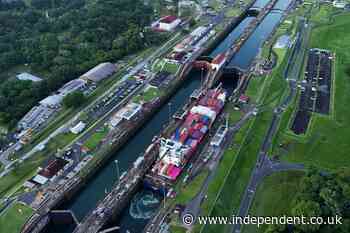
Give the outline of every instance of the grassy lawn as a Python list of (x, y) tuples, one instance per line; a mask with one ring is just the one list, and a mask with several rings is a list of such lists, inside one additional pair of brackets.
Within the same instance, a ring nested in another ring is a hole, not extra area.
[[(243, 194), (256, 160), (260, 146), (263, 140), (271, 118), (273, 113), (265, 112), (261, 114), (251, 123), (251, 127), (248, 132), (247, 136), (244, 140), (240, 149), (236, 155), (236, 159), (228, 174), (216, 200), (213, 208), (210, 212), (210, 216), (230, 216), (238, 210), (241, 197)], [(225, 232), (229, 230), (231, 226), (219, 225), (205, 225), (203, 232), (207, 233), (212, 232)]]
[(26, 205), (19, 203), (15, 203), (9, 207), (0, 217), (0, 232), (5, 233), (16, 233), (20, 232), (21, 228), (26, 221), (29, 216), (33, 213), (32, 209)]
[(173, 233), (186, 233), (186, 229), (180, 226), (178, 226), (170, 225), (170, 232)]
[(47, 146), (50, 151), (54, 151), (58, 149), (59, 148), (61, 149), (68, 144), (74, 140), (78, 135), (76, 135), (70, 132), (66, 132), (68, 133), (63, 133), (58, 135), (50, 140)]
[[(270, 176), (265, 178), (263, 183), (258, 187), (255, 198), (251, 207), (249, 214), (253, 216), (281, 216), (285, 215), (289, 216), (291, 215), (290, 211), (292, 208), (292, 201), (296, 192), (297, 192), (299, 183), (302, 176), (303, 176), (303, 172), (297, 171), (290, 171), (288, 172), (284, 172), (276, 173)], [(246, 225), (243, 229), (243, 233), (262, 233), (266, 230), (267, 226), (261, 226), (258, 229), (256, 225)]]
[(212, 7), (215, 11), (219, 11), (220, 10), (222, 6), (221, 1), (217, 0), (209, 0), (209, 6)]
[(164, 66), (163, 71), (166, 71), (173, 74), (176, 74), (180, 66), (180, 65), (172, 63), (167, 62)]
[(10, 195), (18, 190), (26, 180), (33, 176), (36, 172), (36, 170), (39, 166), (45, 159), (47, 155), (43, 153), (41, 153), (35, 156), (34, 156), (26, 161), (26, 162), (16, 165), (15, 169), (13, 170), (8, 174), (0, 179), (0, 197), (6, 196), (10, 196)]
[(227, 11), (225, 12), (225, 16), (228, 17), (233, 17), (238, 16), (241, 12), (241, 10), (235, 7), (236, 8), (231, 8)]
[(256, 103), (257, 103), (259, 97), (261, 93), (261, 88), (263, 85), (266, 78), (265, 76), (252, 76), (249, 81), (249, 84), (247, 89), (245, 93), (247, 95), (250, 97), (251, 102)]
[[(271, 74), (264, 77), (252, 77), (254, 81), (249, 83), (246, 94), (252, 97), (252, 100), (260, 105), (260, 112), (255, 119), (251, 120), (249, 129), (245, 131), (243, 135), (246, 135), (240, 144), (240, 148), (234, 153), (236, 158), (232, 166), (227, 173), (227, 178), (221, 188), (212, 208), (209, 212), (211, 216), (230, 216), (238, 211), (241, 199), (251, 175), (251, 172), (254, 168), (257, 157), (259, 151), (271, 122), (273, 109), (282, 99), (287, 89), (287, 83), (284, 78), (282, 72), (285, 68), (287, 62), (285, 51), (278, 51), (279, 57), (276, 68), (273, 70)], [(232, 227), (228, 225), (205, 225), (202, 232), (208, 233), (215, 232), (228, 232)], [(270, 47), (270, 44), (265, 45)]]
[(84, 144), (84, 146), (85, 146), (91, 150), (94, 150), (101, 141), (108, 133), (109, 130), (108, 127), (103, 127), (103, 128), (96, 130)]
[[(348, 156), (350, 149), (350, 145), (347, 139), (350, 134), (350, 125), (347, 123), (350, 116), (350, 110), (347, 106), (350, 100), (350, 77), (346, 74), (346, 70), (350, 61), (350, 53), (345, 48), (350, 47), (350, 33), (343, 28), (350, 26), (350, 14), (342, 14), (334, 18), (334, 23), (330, 25), (323, 25), (314, 29), (311, 36), (311, 47), (315, 47), (328, 49), (336, 53), (335, 66), (335, 77), (332, 88), (333, 100), (331, 100), (332, 107), (331, 108), (333, 112), (328, 116), (314, 114), (309, 129), (307, 136), (303, 139), (299, 139), (292, 135), (288, 134), (288, 129), (285, 127), (285, 133), (278, 138), (277, 142), (287, 145), (287, 151), (283, 152), (287, 155), (282, 157), (292, 162), (301, 162), (318, 166), (324, 169), (335, 169), (339, 167), (346, 167), (350, 166), (350, 160)], [(276, 147), (275, 154), (281, 153), (280, 149)]]
[(173, 74), (177, 74), (176, 73), (181, 65), (173, 63), (168, 62), (163, 59), (159, 59), (155, 61), (152, 67), (152, 70), (155, 72), (166, 71)]
[(146, 102), (150, 102), (155, 99), (155, 98), (160, 96), (161, 94), (158, 88), (149, 86), (146, 90), (139, 95), (138, 95), (133, 98), (133, 102), (137, 103)]
[[(237, 157), (238, 147), (235, 145), (242, 143), (244, 139), (245, 133), (248, 128), (249, 124), (245, 124), (241, 129), (235, 136), (234, 140), (232, 143), (230, 148), (225, 152), (216, 172), (214, 179), (209, 185), (207, 195), (206, 201), (202, 203), (200, 215), (205, 216), (209, 215), (216, 202), (218, 199), (220, 191), (228, 177), (228, 172), (232, 169)], [(193, 232), (200, 232), (202, 226), (196, 224)]]
[(185, 204), (193, 198), (194, 198), (196, 194), (200, 191), (201, 188), (203, 183), (208, 175), (209, 172), (207, 170), (203, 170), (198, 176), (188, 184), (189, 185), (179, 187), (178, 193), (179, 193), (176, 197), (175, 202), (181, 204)]

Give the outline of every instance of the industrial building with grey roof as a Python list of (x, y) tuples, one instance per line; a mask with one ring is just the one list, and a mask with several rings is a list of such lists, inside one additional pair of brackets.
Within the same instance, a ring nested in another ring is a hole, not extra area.
[(111, 75), (116, 71), (116, 67), (114, 64), (107, 62), (106, 63), (102, 63), (93, 68), (81, 76), (80, 78), (84, 79), (97, 83), (101, 81)]

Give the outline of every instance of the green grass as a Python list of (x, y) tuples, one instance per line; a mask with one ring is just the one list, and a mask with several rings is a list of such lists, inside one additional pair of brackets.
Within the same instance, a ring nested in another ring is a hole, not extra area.
[(186, 229), (180, 226), (178, 226), (170, 225), (170, 233), (186, 233)]
[[(209, 184), (206, 201), (202, 204), (201, 209), (201, 216), (208, 216), (211, 212), (215, 205), (219, 197), (220, 192), (224, 185), (226, 181), (230, 179), (228, 175), (234, 168), (237, 157), (238, 149), (239, 151), (238, 145), (242, 143), (245, 137), (246, 131), (249, 127), (250, 124), (245, 124), (239, 131), (235, 136), (233, 141), (231, 145), (228, 150), (226, 150), (220, 163), (213, 181)], [(199, 232), (203, 226), (196, 224), (193, 232)]]
[[(333, 81), (334, 85), (332, 90), (334, 97), (331, 101), (332, 105), (331, 109), (333, 110), (329, 116), (325, 116), (318, 114), (313, 114), (312, 120), (308, 132), (307, 136), (302, 139), (298, 139), (288, 133), (288, 128), (285, 128), (285, 133), (278, 138), (277, 143), (282, 143), (289, 146), (285, 152), (286, 156), (282, 156), (287, 160), (293, 162), (301, 162), (318, 166), (324, 169), (335, 169), (339, 167), (346, 167), (350, 166), (350, 160), (348, 156), (350, 152), (350, 145), (347, 139), (350, 134), (350, 125), (347, 123), (350, 116), (350, 110), (347, 106), (350, 100), (350, 77), (345, 72), (350, 63), (350, 54), (348, 50), (344, 49), (350, 46), (350, 33), (343, 28), (350, 26), (350, 14), (342, 14), (334, 18), (334, 22), (330, 25), (323, 25), (314, 29), (311, 36), (311, 47), (315, 47), (328, 49), (336, 53), (335, 68), (335, 78)], [(280, 153), (277, 148), (274, 153)]]
[(94, 150), (104, 137), (108, 134), (109, 130), (108, 127), (104, 127), (102, 128), (97, 130), (91, 135), (89, 139), (88, 138), (84, 144), (84, 146), (85, 146), (91, 150)]
[(238, 16), (241, 12), (242, 11), (238, 8), (230, 8), (229, 10), (225, 12), (225, 16), (228, 17), (234, 17)]
[(318, 10), (315, 7), (314, 12), (316, 13), (312, 14), (311, 21), (318, 23), (327, 23), (329, 21), (329, 17), (331, 12), (335, 11), (335, 8), (333, 6), (326, 4), (328, 5), (321, 5)]
[(167, 62), (164, 66), (163, 71), (166, 71), (173, 74), (176, 74), (180, 66), (180, 65), (173, 63)]
[[(230, 216), (238, 211), (241, 199), (251, 175), (251, 171), (253, 170), (259, 151), (271, 122), (273, 109), (282, 99), (287, 89), (287, 84), (282, 75), (287, 62), (285, 51), (279, 51), (279, 57), (276, 67), (271, 74), (264, 77), (254, 77), (249, 84), (247, 94), (253, 97), (253, 101), (259, 103), (261, 111), (254, 120), (251, 121), (249, 130), (244, 135), (246, 136), (241, 143), (241, 147), (236, 153), (236, 159), (233, 165), (229, 170), (226, 181), (222, 187), (216, 200), (214, 206), (210, 212), (210, 216)], [(207, 225), (203, 227), (203, 233), (226, 232), (230, 230), (232, 226), (226, 225)], [(264, 45), (269, 47), (274, 41), (269, 42), (271, 43)], [(253, 84), (253, 87), (249, 86)]]
[(159, 59), (155, 61), (152, 67), (153, 72), (167, 71), (168, 72), (174, 74), (176, 74), (180, 66), (179, 64), (172, 63), (168, 62), (164, 59)]
[[(231, 168), (225, 183), (221, 190), (220, 194), (210, 215), (213, 216), (230, 216), (234, 213), (236, 213), (239, 207), (241, 197), (249, 180), (253, 168), (262, 142), (269, 125), (272, 115), (270, 112), (264, 112), (257, 116), (257, 117), (253, 122), (251, 128), (248, 133), (237, 156), (236, 160), (232, 168)], [(231, 226), (219, 225), (206, 225), (203, 232), (207, 233), (212, 232), (225, 232), (229, 230)]]
[(160, 96), (161, 94), (158, 88), (149, 86), (146, 91), (138, 95), (133, 98), (133, 102), (137, 103), (146, 102), (150, 102), (155, 99), (155, 98)]
[(26, 221), (29, 216), (33, 213), (32, 209), (26, 205), (19, 203), (15, 203), (9, 207), (1, 216), (0, 214), (0, 232), (5, 233), (19, 233), (23, 225)]
[(59, 148), (61, 149), (68, 144), (74, 140), (74, 139), (78, 136), (70, 132), (66, 132), (68, 133), (62, 133), (51, 139), (47, 145), (48, 149), (50, 149), (50, 151), (54, 151)]
[[(292, 203), (295, 193), (297, 192), (300, 181), (303, 175), (303, 172), (297, 171), (290, 171), (288, 172), (284, 172), (276, 173), (270, 176), (265, 178), (262, 184), (257, 189), (255, 198), (252, 204), (251, 209), (249, 213), (252, 216), (281, 216), (285, 215), (289, 216), (291, 215)], [(243, 233), (263, 233), (266, 229), (268, 225), (261, 226), (258, 229), (256, 225), (246, 225), (243, 229)]]
[(34, 156), (23, 163), (16, 165), (15, 169), (13, 170), (8, 174), (0, 179), (0, 197), (9, 196), (13, 193), (17, 191), (27, 179), (31, 178), (35, 173), (40, 164), (45, 160), (46, 156), (44, 153), (41, 153), (35, 156)]
[(266, 78), (265, 76), (252, 76), (249, 81), (249, 84), (247, 89), (245, 93), (247, 95), (250, 97), (251, 102), (256, 103), (261, 93), (264, 82)]
[(219, 11), (220, 10), (222, 6), (221, 1), (217, 0), (209, 0), (209, 6), (212, 7), (215, 11)]
[(185, 186), (180, 186), (178, 192), (179, 193), (176, 197), (175, 202), (181, 204), (185, 204), (193, 198), (195, 197), (195, 196), (200, 190), (202, 186), (202, 185), (209, 173), (208, 170), (204, 170), (193, 180), (187, 185)]

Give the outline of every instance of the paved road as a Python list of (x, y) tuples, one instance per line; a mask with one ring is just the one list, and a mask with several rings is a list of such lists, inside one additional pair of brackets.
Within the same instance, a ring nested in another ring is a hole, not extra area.
[[(177, 32), (170, 40), (160, 47), (149, 56), (143, 60), (135, 66), (117, 82), (112, 86), (102, 95), (97, 98), (85, 108), (79, 112), (72, 118), (67, 121), (62, 125), (54, 131), (46, 138), (40, 142), (33, 148), (23, 156), (20, 160), (25, 160), (29, 158), (37, 152), (38, 152), (40, 147), (45, 146), (51, 139), (55, 137), (59, 134), (66, 131), (72, 124), (78, 120), (82, 113), (89, 109), (93, 106), (99, 101), (108, 95), (115, 90), (115, 88), (130, 77), (134, 75), (147, 65), (151, 63), (154, 59), (167, 50), (168, 46), (171, 45), (178, 40), (181, 33)], [(3, 152), (0, 156), (0, 160), (4, 165), (8, 165), (13, 162), (8, 161), (8, 156), (13, 152), (16, 146), (19, 142), (16, 143), (16, 144), (10, 147), (7, 151)], [(0, 175), (0, 177), (8, 173), (9, 169), (6, 169)]]
[[(256, 190), (258, 186), (262, 181), (264, 177), (273, 173), (276, 172), (291, 170), (303, 170), (304, 166), (301, 164), (292, 164), (276, 162), (270, 160), (267, 154), (268, 151), (271, 146), (273, 137), (277, 131), (281, 116), (284, 111), (290, 102), (294, 97), (297, 91), (296, 79), (288, 79), (290, 74), (294, 76), (294, 78), (298, 78), (301, 71), (299, 62), (292, 62), (294, 65), (299, 67), (292, 67), (292, 72), (286, 72), (285, 77), (288, 82), (290, 89), (288, 96), (284, 99), (280, 105), (274, 109), (273, 116), (271, 123), (260, 149), (257, 160), (255, 168), (253, 169), (249, 183), (242, 198), (239, 210), (237, 215), (243, 217), (247, 216), (251, 205), (255, 195)], [(241, 225), (237, 224), (232, 226), (232, 233), (237, 233), (241, 232)], [(295, 59), (294, 55), (291, 59)]]
[(203, 200), (207, 192), (208, 187), (210, 183), (216, 175), (216, 171), (223, 155), (225, 151), (230, 145), (234, 136), (239, 130), (254, 114), (257, 110), (252, 106), (250, 109), (237, 123), (230, 127), (227, 133), (223, 144), (219, 147), (212, 147), (212, 160), (209, 161), (208, 166), (210, 172), (203, 184), (200, 191), (196, 195), (191, 201), (187, 203), (185, 210), (182, 212), (182, 216), (187, 214), (191, 214), (196, 219), (200, 212), (200, 207)]

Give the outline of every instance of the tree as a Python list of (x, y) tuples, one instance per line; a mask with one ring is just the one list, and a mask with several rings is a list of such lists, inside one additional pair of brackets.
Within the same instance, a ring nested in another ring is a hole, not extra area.
[(325, 174), (314, 168), (310, 168), (306, 173), (302, 180), (294, 200), (294, 207), (292, 210), (292, 214), (296, 216), (314, 217), (321, 217), (325, 219), (328, 217), (333, 217), (337, 215), (342, 217), (343, 221), (342, 225), (327, 224), (315, 225), (295, 225), (292, 232), (309, 233), (315, 232), (322, 233), (341, 233), (349, 232), (350, 222), (350, 187), (349, 183), (350, 179), (350, 168), (344, 168), (336, 172)]
[[(321, 216), (321, 210), (320, 206), (317, 202), (311, 201), (300, 201), (292, 210), (292, 212), (294, 216), (299, 216), (299, 217), (303, 216), (307, 218)], [(320, 225), (311, 225), (306, 224), (304, 225), (300, 224), (295, 226), (296, 228), (308, 233), (315, 232), (320, 229)]]
[(70, 93), (64, 97), (63, 102), (64, 106), (68, 108), (72, 108), (70, 107), (76, 108), (80, 106), (85, 102), (86, 98), (84, 94), (80, 91), (76, 91), (72, 93)]
[(269, 225), (265, 232), (266, 233), (287, 233), (289, 232), (287, 227), (286, 225), (276, 224), (271, 224), (273, 225)]

